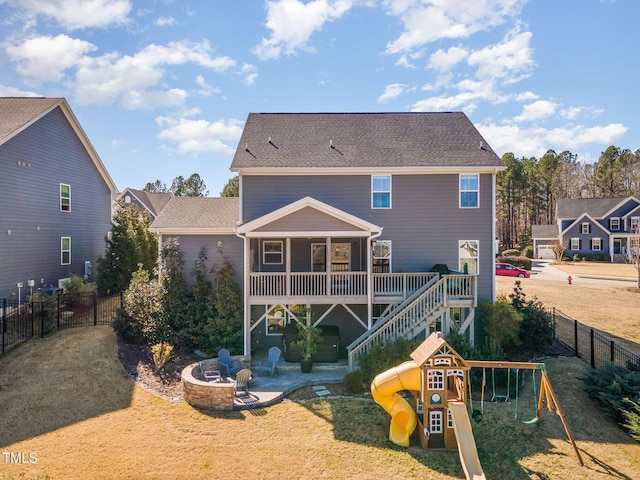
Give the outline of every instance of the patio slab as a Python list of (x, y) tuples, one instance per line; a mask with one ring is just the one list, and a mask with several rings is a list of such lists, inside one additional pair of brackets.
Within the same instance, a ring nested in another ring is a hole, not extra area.
[(280, 402), (290, 393), (300, 388), (310, 386), (320, 386), (328, 384), (342, 383), (344, 377), (348, 372), (346, 359), (335, 363), (324, 363), (314, 364), (312, 371), (308, 373), (302, 373), (298, 363), (279, 362), (278, 367), (278, 372), (272, 377), (265, 373), (259, 374), (256, 369), (247, 394), (239, 394), (235, 396), (233, 410), (243, 410), (266, 407)]

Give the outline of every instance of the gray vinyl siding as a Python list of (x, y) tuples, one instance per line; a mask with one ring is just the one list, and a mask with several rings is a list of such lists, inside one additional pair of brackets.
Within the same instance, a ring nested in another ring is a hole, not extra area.
[(382, 227), (383, 231), (378, 240), (390, 240), (392, 244), (392, 263), (394, 272), (402, 271), (409, 272), (428, 271), (435, 263), (444, 263), (453, 269), (458, 269), (458, 240), (478, 240), (480, 249), (479, 279), (478, 298), (491, 298), (493, 293), (492, 276), (492, 215), (492, 174), (480, 174), (479, 208), (459, 209), (459, 176), (455, 174), (424, 174), (420, 175), (392, 175), (392, 209), (371, 209), (371, 175), (266, 176), (242, 175), (242, 221), (245, 223), (306, 196), (312, 197)]
[(223, 255), (228, 257), (234, 269), (233, 279), (242, 290), (244, 270), (243, 266), (244, 258), (244, 241), (240, 238), (234, 235), (194, 235), (172, 236), (163, 236), (162, 241), (163, 242), (170, 238), (177, 238), (180, 248), (184, 254), (184, 263), (183, 272), (186, 281), (189, 286), (193, 286), (193, 278), (191, 274), (195, 262), (198, 258), (201, 250), (204, 246), (206, 250), (207, 259), (205, 263), (208, 281), (212, 281), (211, 268), (220, 266), (224, 260), (222, 255), (218, 251), (218, 242), (221, 242)]
[[(585, 218), (571, 228), (564, 234), (564, 239), (567, 241), (566, 246), (565, 255), (570, 257), (575, 254), (609, 254), (609, 235), (597, 224)], [(597, 251), (592, 250), (591, 243), (592, 238), (601, 238), (601, 250)], [(580, 239), (580, 248), (575, 250), (571, 249), (571, 238), (576, 238)], [(582, 223), (589, 223), (590, 227), (590, 230), (588, 234), (582, 234)]]
[[(97, 257), (104, 254), (106, 236), (110, 229), (111, 205), (111, 192), (61, 110), (57, 108), (44, 117), (0, 146), (0, 165), (3, 171), (0, 181), (0, 298), (17, 298), (17, 282), (23, 282), (26, 288), (28, 279), (34, 279), (37, 287), (50, 284), (57, 285), (59, 279), (75, 274), (84, 275), (84, 261), (91, 261), (94, 268), (91, 276), (95, 279), (95, 262)], [(59, 202), (59, 183), (71, 185), (71, 212), (61, 212)], [(71, 265), (60, 265), (60, 238), (64, 236), (71, 237)], [(22, 300), (28, 289), (22, 289)]]

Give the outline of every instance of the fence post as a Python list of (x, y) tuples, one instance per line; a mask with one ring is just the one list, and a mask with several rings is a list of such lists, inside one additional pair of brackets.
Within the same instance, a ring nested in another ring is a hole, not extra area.
[(6, 353), (5, 352), (5, 341), (6, 319), (6, 309), (7, 307), (6, 302), (7, 304), (6, 299), (3, 298), (2, 303), (2, 314), (0, 317), (0, 330), (2, 334), (2, 354)]
[(612, 364), (615, 364), (615, 342), (612, 340), (610, 340), (610, 359)]
[(574, 349), (577, 357), (578, 356), (579, 358), (578, 343), (578, 321), (574, 319)]
[(590, 340), (591, 360), (591, 366), (594, 370), (596, 368), (595, 361), (595, 337), (593, 328), (591, 328), (590, 331)]
[(44, 329), (45, 321), (44, 308), (45, 302), (40, 302), (40, 312), (41, 323), (40, 327), (41, 333), (41, 338), (44, 338)]
[(31, 337), (35, 337), (35, 313), (36, 303), (32, 301), (30, 302), (31, 316)]
[(98, 306), (97, 297), (97, 293), (93, 293), (93, 325), (96, 326), (97, 324), (97, 320), (98, 316), (97, 311)]
[(57, 296), (57, 330), (60, 330), (60, 325), (61, 307), (61, 300), (62, 294), (58, 293)]

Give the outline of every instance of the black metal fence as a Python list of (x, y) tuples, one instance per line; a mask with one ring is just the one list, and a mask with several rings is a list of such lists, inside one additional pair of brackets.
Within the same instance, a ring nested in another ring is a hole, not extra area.
[(555, 339), (573, 351), (575, 355), (589, 362), (592, 368), (598, 368), (604, 364), (609, 362), (622, 367), (630, 371), (640, 371), (640, 356), (615, 342), (596, 329), (587, 326), (553, 308), (551, 312), (553, 320)]
[(50, 297), (40, 297), (38, 301), (22, 302), (6, 299), (0, 300), (0, 325), (1, 347), (0, 354), (4, 354), (8, 350), (33, 337), (42, 337), (54, 331), (66, 328), (82, 326), (90, 326), (110, 324), (115, 316), (118, 309), (122, 307), (122, 294), (107, 296), (101, 296), (94, 293), (85, 293), (75, 294), (63, 293)]

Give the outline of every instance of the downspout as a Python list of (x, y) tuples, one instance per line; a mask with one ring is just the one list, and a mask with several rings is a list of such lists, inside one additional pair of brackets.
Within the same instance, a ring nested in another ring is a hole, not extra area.
[(382, 227), (379, 232), (373, 235), (370, 235), (367, 239), (367, 275), (369, 280), (367, 300), (367, 328), (369, 331), (372, 327), (373, 301), (373, 292), (374, 286), (372, 266), (373, 261), (372, 250), (372, 241), (378, 238), (382, 235)]
[[(496, 227), (497, 218), (496, 217), (496, 183), (497, 171), (492, 172), (492, 245), (491, 274), (492, 296), (492, 302), (495, 303), (496, 299), (495, 287), (496, 281), (495, 270), (497, 242)], [(476, 277), (476, 296), (475, 301), (477, 304), (477, 285), (478, 277)]]
[(243, 355), (250, 356), (251, 352), (251, 332), (250, 328), (251, 322), (251, 310), (249, 307), (248, 296), (249, 281), (248, 262), (249, 258), (248, 251), (248, 241), (247, 237), (238, 233), (236, 228), (235, 235), (243, 240), (243, 273), (244, 271), (243, 280), (243, 308), (244, 312), (243, 343)]

